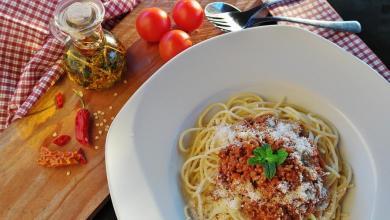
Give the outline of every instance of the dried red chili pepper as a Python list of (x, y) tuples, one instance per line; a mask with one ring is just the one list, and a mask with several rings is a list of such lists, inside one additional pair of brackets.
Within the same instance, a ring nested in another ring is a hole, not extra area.
[(60, 92), (56, 94), (55, 98), (55, 102), (57, 109), (59, 109), (63, 107), (64, 102), (64, 98), (63, 93)]
[(81, 164), (85, 164), (87, 163), (87, 159), (86, 159), (84, 151), (80, 148), (81, 149), (77, 150), (77, 154), (79, 163)]
[(67, 144), (70, 140), (72, 138), (68, 135), (61, 135), (59, 136), (53, 140), (53, 143), (59, 146), (63, 146)]
[(89, 143), (89, 126), (90, 114), (88, 110), (84, 108), (82, 108), (77, 111), (75, 122), (75, 130), (76, 138), (78, 142), (84, 145), (88, 145)]
[(80, 143), (84, 145), (88, 145), (89, 143), (89, 130), (90, 116), (90, 112), (85, 107), (84, 100), (83, 102), (82, 96), (80, 93), (74, 90), (77, 96), (78, 95), (80, 99), (82, 104), (82, 108), (79, 109), (76, 114), (75, 123), (75, 128), (76, 140)]

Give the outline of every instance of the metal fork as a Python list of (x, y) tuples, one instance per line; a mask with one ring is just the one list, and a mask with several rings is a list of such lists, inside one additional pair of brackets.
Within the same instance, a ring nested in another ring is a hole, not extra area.
[[(333, 21), (317, 20), (298, 18), (288, 17), (276, 16), (271, 17), (267, 17), (253, 18), (252, 20), (253, 26), (260, 25), (266, 23), (280, 21), (285, 21), (303, 24), (319, 27), (332, 29), (338, 31), (342, 31), (356, 33), (361, 33), (361, 24), (357, 21)], [(224, 19), (226, 20), (211, 21), (219, 28), (223, 31), (227, 32), (231, 32), (241, 30), (247, 28), (246, 24), (236, 22), (231, 19)]]
[[(225, 32), (229, 32), (238, 31), (253, 26), (271, 22), (284, 21), (292, 22), (320, 27), (333, 29), (339, 31), (343, 31), (357, 33), (361, 32), (361, 27), (359, 22), (355, 21), (333, 21), (315, 20), (299, 18), (285, 17), (280, 16), (268, 17), (256, 17), (262, 10), (268, 7), (273, 4), (283, 1), (284, 0), (269, 0), (269, 1), (256, 7), (244, 12), (240, 12), (237, 8), (227, 3), (222, 2), (218, 2), (218, 3), (230, 8), (233, 12), (217, 13), (206, 13), (207, 19), (220, 29)], [(206, 8), (210, 5), (214, 3), (210, 3)]]
[[(234, 27), (238, 30), (242, 29), (243, 26), (248, 23), (251, 19), (255, 17), (259, 14), (265, 9), (275, 4), (286, 0), (269, 0), (249, 10), (245, 11), (235, 11), (222, 13), (212, 14), (207, 14), (206, 12), (206, 16), (208, 20), (215, 24), (219, 24), (223, 25), (229, 22), (230, 26), (230, 27), (235, 28)], [(230, 4), (224, 3), (223, 4), (230, 6)], [(211, 3), (209, 4), (215, 4), (215, 2)], [(236, 26), (237, 23), (240, 26)]]

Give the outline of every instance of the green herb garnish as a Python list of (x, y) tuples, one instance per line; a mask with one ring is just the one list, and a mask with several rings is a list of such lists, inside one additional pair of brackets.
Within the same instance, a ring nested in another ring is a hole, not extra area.
[(249, 158), (248, 160), (248, 164), (251, 165), (262, 165), (264, 169), (264, 173), (267, 179), (271, 179), (275, 176), (276, 172), (276, 166), (281, 165), (286, 159), (288, 155), (288, 154), (284, 149), (280, 149), (274, 153), (271, 148), (272, 147), (268, 144), (264, 144), (260, 147), (257, 147), (257, 148), (253, 150), (254, 157)]

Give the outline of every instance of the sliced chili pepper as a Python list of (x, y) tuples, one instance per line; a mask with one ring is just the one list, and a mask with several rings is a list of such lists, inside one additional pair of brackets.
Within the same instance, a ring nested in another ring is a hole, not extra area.
[(59, 92), (60, 93), (57, 93), (55, 97), (55, 101), (57, 109), (59, 109), (63, 107), (64, 102), (64, 98), (63, 93)]
[(84, 151), (80, 148), (79, 149), (77, 152), (78, 158), (80, 164), (85, 164), (87, 163), (87, 159), (86, 159)]
[(75, 132), (76, 140), (80, 143), (84, 145), (88, 145), (89, 143), (89, 130), (90, 116), (90, 112), (85, 108), (85, 104), (82, 98), (82, 94), (74, 89), (75, 94), (79, 97), (82, 104), (82, 108), (79, 109), (76, 114), (75, 123)]
[(76, 138), (78, 142), (84, 145), (88, 145), (89, 143), (89, 126), (90, 114), (88, 110), (84, 108), (82, 108), (77, 111), (75, 122), (75, 130)]
[(72, 138), (68, 135), (61, 135), (59, 136), (53, 140), (53, 143), (59, 146), (63, 146), (67, 144), (70, 140)]
[(53, 151), (49, 149), (46, 147), (41, 147), (40, 152), (40, 156), (38, 160), (38, 164), (42, 166), (50, 168), (57, 167), (70, 166), (68, 165), (87, 164), (87, 160), (84, 153), (81, 148), (77, 150), (73, 151), (65, 151), (67, 152), (59, 151)]

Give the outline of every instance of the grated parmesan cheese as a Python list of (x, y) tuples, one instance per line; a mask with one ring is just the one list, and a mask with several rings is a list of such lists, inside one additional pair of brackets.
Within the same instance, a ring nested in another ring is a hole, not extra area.
[(288, 204), (293, 204), (297, 207), (299, 207), (303, 202), (307, 201), (312, 200), (312, 201), (316, 199), (315, 195), (315, 190), (314, 185), (308, 182), (304, 182), (294, 191), (288, 192), (281, 202), (281, 203)]
[(276, 124), (276, 123), (273, 117), (271, 117), (267, 119), (267, 122), (270, 127), (274, 127)]
[(228, 125), (219, 125), (221, 126), (217, 126), (216, 131), (214, 137), (216, 141), (216, 144), (220, 146), (226, 146), (232, 143), (233, 145), (236, 134)]
[(219, 198), (224, 198), (228, 197), (228, 193), (226, 189), (222, 188), (217, 188), (217, 189), (213, 191), (214, 196), (218, 197)]
[(293, 148), (301, 154), (305, 152), (312, 153), (312, 147), (310, 143), (306, 137), (302, 137), (297, 134), (296, 130), (298, 129), (298, 125), (293, 123), (287, 123), (279, 121), (274, 129), (273, 128), (269, 128), (270, 134), (273, 139), (279, 140), (281, 139), (288, 143), (288, 147), (292, 147)]
[(264, 132), (259, 131), (254, 129), (250, 129), (244, 126), (240, 125), (220, 125), (216, 127), (216, 131), (214, 135), (215, 140), (217, 145), (220, 146), (227, 146), (232, 144), (239, 145), (244, 141), (251, 139), (257, 139), (261, 140), (264, 136)]
[(277, 187), (282, 193), (286, 194), (289, 189), (289, 183), (285, 181), (281, 181), (278, 185)]
[(240, 208), (241, 204), (241, 203), (238, 198), (235, 198), (227, 200), (227, 204), (230, 209), (236, 209), (236, 210)]

